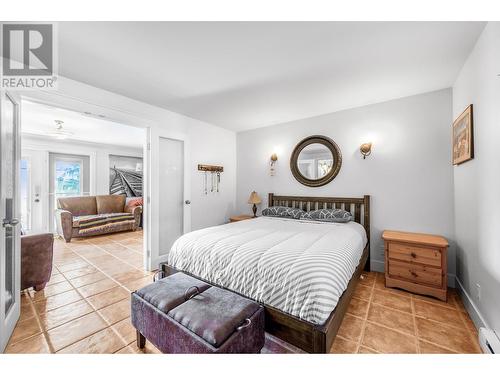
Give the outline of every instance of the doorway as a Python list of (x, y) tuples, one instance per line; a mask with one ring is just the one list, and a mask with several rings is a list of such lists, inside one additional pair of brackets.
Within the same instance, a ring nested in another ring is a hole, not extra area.
[[(59, 198), (63, 198), (83, 196), (90, 196), (90, 157), (87, 155), (78, 155), (64, 154), (49, 152), (49, 211), (54, 213), (57, 208), (57, 202)], [(52, 214), (49, 230), (54, 233), (56, 232), (56, 225), (55, 218)]]

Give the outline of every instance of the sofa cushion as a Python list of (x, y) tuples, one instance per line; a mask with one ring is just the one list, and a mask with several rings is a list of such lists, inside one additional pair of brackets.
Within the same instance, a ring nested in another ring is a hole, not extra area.
[(92, 196), (82, 196), (80, 197), (74, 197), (58, 198), (58, 208), (71, 212), (73, 216), (95, 215), (98, 213), (97, 210), (96, 197)]
[(123, 213), (124, 211), (126, 197), (123, 195), (101, 195), (95, 197), (97, 205), (97, 214), (119, 213)]
[(186, 302), (169, 311), (168, 315), (173, 319), (215, 347), (218, 347), (246, 321), (244, 320), (254, 314), (261, 307), (257, 303), (229, 291), (214, 287), (212, 287), (190, 299)]

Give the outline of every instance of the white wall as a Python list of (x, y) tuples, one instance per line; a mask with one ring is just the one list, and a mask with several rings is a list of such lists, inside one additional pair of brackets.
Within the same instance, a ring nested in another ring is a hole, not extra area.
[[(109, 194), (109, 155), (115, 155), (139, 157), (143, 158), (143, 152), (142, 148), (136, 148), (110, 145), (106, 144), (65, 140), (48, 139), (44, 137), (39, 137), (27, 135), (22, 135), (22, 150), (35, 150), (40, 152), (40, 156), (44, 153), (50, 152), (80, 155), (88, 155), (91, 159), (91, 175), (90, 190), (91, 194)], [(144, 134), (144, 142), (146, 138), (146, 134)]]
[[(385, 229), (391, 229), (433, 233), (443, 235), (453, 242), (453, 179), (451, 161), (450, 129), (451, 119), (451, 90), (448, 89), (306, 119), (237, 134), (237, 198), (239, 213), (250, 213), (250, 207), (246, 203), (251, 190), (256, 190), (264, 200), (260, 208), (267, 206), (267, 192), (288, 195), (332, 196), (362, 197), (365, 193), (371, 195), (371, 243), (372, 267), (376, 270), (383, 270), (383, 244), (380, 233)], [(309, 188), (298, 183), (290, 173), (289, 158), (294, 147), (301, 139), (314, 134), (330, 136), (339, 146), (343, 157), (342, 167), (337, 177), (328, 185), (317, 188)], [(359, 152), (359, 145), (366, 141), (373, 141), (372, 154), (364, 161)], [(449, 264), (448, 271), (451, 275), (450, 284), (454, 284), (455, 260), (453, 243), (449, 252)], [(269, 176), (269, 157), (276, 151), (278, 155), (275, 177)]]
[[(470, 312), (477, 325), (488, 325), (500, 332), (500, 248), (499, 244), (500, 224), (500, 154), (498, 150), (500, 135), (500, 22), (490, 22), (485, 28), (459, 75), (453, 87), (453, 117), (456, 118), (469, 104), (473, 104), (474, 138), (475, 158), (454, 168), (455, 226), (457, 249), (457, 282), (466, 294), (465, 299)], [(480, 285), (480, 294), (478, 290), (476, 284)]]

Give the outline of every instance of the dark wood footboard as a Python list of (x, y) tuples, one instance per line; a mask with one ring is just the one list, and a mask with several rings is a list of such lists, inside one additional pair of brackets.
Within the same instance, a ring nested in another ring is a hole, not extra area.
[[(265, 304), (265, 324), (267, 332), (309, 353), (328, 353), (330, 349), (347, 310), (351, 299), (359, 279), (363, 271), (368, 258), (369, 249), (369, 245), (366, 245), (360, 262), (349, 283), (347, 288), (342, 295), (339, 300), (336, 307), (323, 325), (317, 325), (301, 319)], [(176, 273), (180, 271), (164, 263), (161, 267), (166, 276)], [(205, 280), (203, 281), (215, 286), (221, 287)], [(198, 276), (184, 272), (198, 279)]]

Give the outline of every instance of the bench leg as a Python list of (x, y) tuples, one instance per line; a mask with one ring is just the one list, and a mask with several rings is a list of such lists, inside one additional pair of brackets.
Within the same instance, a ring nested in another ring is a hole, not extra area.
[(146, 338), (141, 334), (139, 330), (136, 330), (137, 340), (137, 344), (138, 348), (143, 349), (145, 346), (146, 342)]

